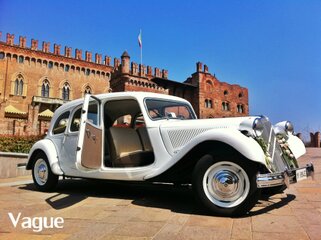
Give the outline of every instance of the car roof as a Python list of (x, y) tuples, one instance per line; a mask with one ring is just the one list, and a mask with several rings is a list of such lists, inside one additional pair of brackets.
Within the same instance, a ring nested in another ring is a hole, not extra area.
[[(105, 93), (101, 94), (93, 95), (94, 96), (101, 100), (116, 99), (120, 99), (128, 97), (130, 97), (134, 98), (138, 100), (142, 100), (146, 98), (155, 98), (185, 102), (189, 103), (188, 101), (182, 98), (170, 95), (156, 93), (144, 92), (137, 92), (131, 91), (133, 92), (127, 91), (129, 92), (125, 92)], [(61, 106), (55, 111), (55, 117), (61, 113), (69, 109), (71, 110), (76, 107), (82, 104), (85, 98), (81, 98), (79, 99), (72, 100), (66, 103), (65, 103)]]

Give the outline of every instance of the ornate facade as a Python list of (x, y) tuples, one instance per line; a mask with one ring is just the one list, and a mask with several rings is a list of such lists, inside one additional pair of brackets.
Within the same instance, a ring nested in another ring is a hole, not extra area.
[(0, 32), (0, 134), (31, 135), (43, 134), (48, 128), (51, 117), (56, 108), (67, 101), (83, 97), (87, 93), (95, 94), (115, 91), (144, 91), (175, 95), (190, 100), (198, 116), (202, 118), (217, 117), (240, 116), (248, 115), (248, 90), (242, 87), (221, 82), (213, 75), (209, 73), (207, 66), (200, 63), (196, 63), (196, 71), (187, 80), (182, 83), (168, 79), (168, 71), (150, 67), (131, 62), (128, 53), (124, 52), (120, 59), (114, 58), (113, 65), (109, 56), (102, 58), (101, 54), (95, 54), (94, 59), (91, 52), (86, 51), (83, 58), (82, 50), (76, 49), (73, 56), (71, 47), (65, 47), (63, 54), (60, 45), (54, 44), (52, 52), (49, 42), (43, 42), (40, 49), (37, 40), (32, 39), (29, 48), (26, 42), (26, 37), (19, 37), (19, 43), (15, 44), (13, 34), (6, 34), (6, 41), (2, 41)]

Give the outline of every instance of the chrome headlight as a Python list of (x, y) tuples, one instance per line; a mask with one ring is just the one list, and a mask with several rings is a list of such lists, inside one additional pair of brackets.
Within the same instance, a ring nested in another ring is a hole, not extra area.
[(264, 125), (261, 118), (256, 118), (253, 123), (253, 126), (252, 127), (254, 132), (256, 136), (256, 137), (260, 137), (262, 135), (264, 127)]
[(293, 124), (289, 121), (288, 120), (285, 124), (285, 129), (287, 133), (292, 133), (293, 135), (294, 131), (294, 127)]
[(294, 133), (294, 129), (293, 124), (289, 121), (278, 122), (274, 127), (274, 130), (276, 134), (288, 134), (286, 135), (292, 134)]

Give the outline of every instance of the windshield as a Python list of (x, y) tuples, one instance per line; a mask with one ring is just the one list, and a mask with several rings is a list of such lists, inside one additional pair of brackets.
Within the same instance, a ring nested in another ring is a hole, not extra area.
[(149, 115), (149, 116), (152, 120), (167, 119), (179, 119), (183, 120), (188, 119), (194, 119), (196, 118), (192, 110), (189, 105), (183, 102), (166, 100), (158, 99), (146, 99), (145, 104), (146, 102), (147, 111)]

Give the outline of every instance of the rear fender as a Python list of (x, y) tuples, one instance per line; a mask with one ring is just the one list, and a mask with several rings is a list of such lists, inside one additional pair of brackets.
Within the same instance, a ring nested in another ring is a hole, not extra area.
[(39, 152), (42, 152), (47, 156), (52, 172), (57, 175), (62, 175), (64, 174), (59, 165), (57, 150), (54, 144), (51, 140), (47, 139), (42, 139), (34, 144), (31, 149), (28, 156), (28, 160), (26, 168), (27, 170), (31, 170), (32, 168), (34, 159)]

